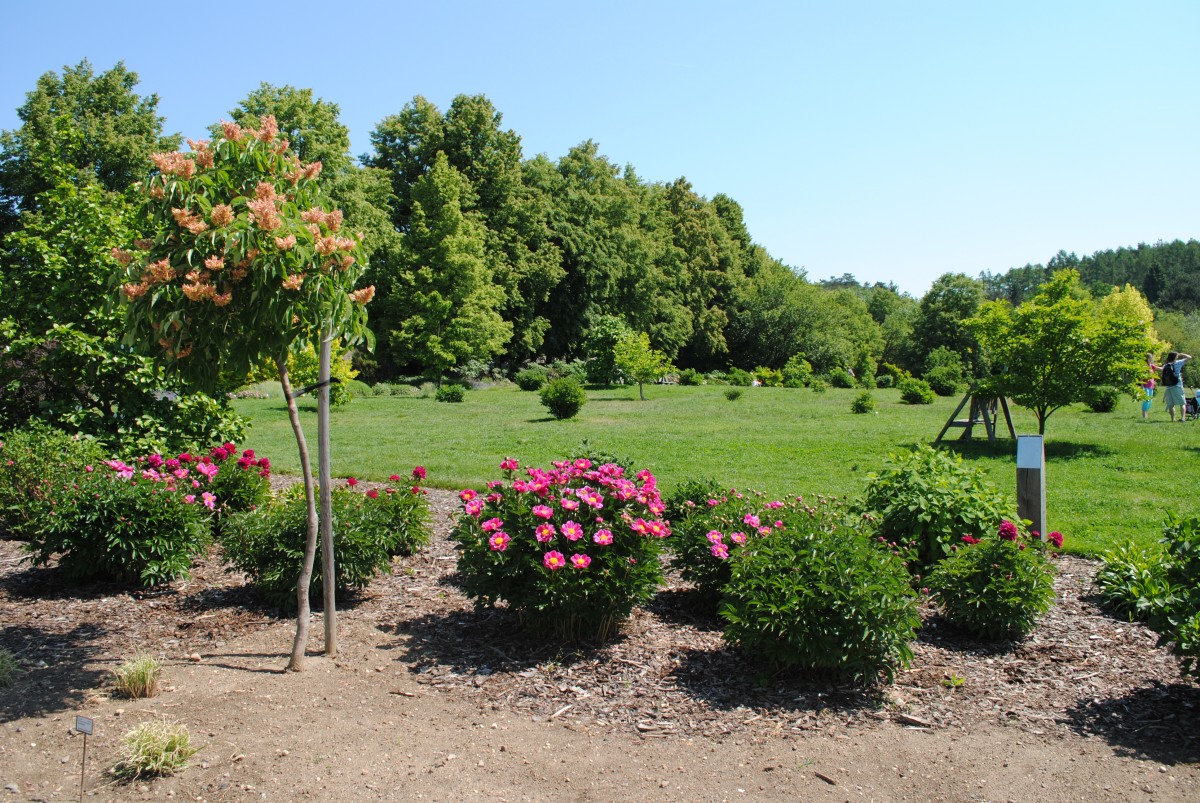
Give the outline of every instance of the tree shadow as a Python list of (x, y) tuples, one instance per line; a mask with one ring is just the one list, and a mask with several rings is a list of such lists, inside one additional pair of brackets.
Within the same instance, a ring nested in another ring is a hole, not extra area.
[(1140, 687), (1120, 697), (1108, 699), (1081, 699), (1067, 712), (1065, 723), (1080, 735), (1101, 737), (1120, 756), (1144, 759), (1166, 764), (1194, 763), (1200, 760), (1200, 738), (1195, 731), (1195, 725), (1200, 709), (1200, 688), (1193, 684), (1175, 683), (1168, 685), (1156, 680), (1151, 685)]
[(0, 723), (26, 717), (36, 717), (82, 707), (90, 693), (86, 690), (98, 687), (108, 675), (108, 671), (88, 664), (101, 652), (97, 643), (107, 634), (106, 630), (93, 624), (81, 624), (66, 632), (55, 632), (25, 625), (0, 628), (0, 645), (12, 652), (21, 668), (12, 686), (0, 690)]
[(607, 396), (605, 397), (595, 397), (593, 401), (612, 402), (633, 402), (638, 401), (637, 397), (631, 396), (625, 397)]
[[(1045, 459), (1065, 461), (1078, 459), (1110, 457), (1116, 454), (1116, 450), (1103, 445), (1057, 441), (1044, 441)], [(942, 442), (950, 450), (956, 452), (965, 458), (990, 457), (1007, 457), (1015, 459), (1016, 443), (1010, 439), (998, 439), (994, 444), (984, 440)]]
[(694, 587), (659, 590), (644, 608), (664, 621), (672, 624), (691, 627), (703, 632), (723, 632), (724, 624), (715, 612), (720, 597), (705, 593)]
[(921, 626), (917, 632), (915, 641), (942, 649), (984, 658), (1019, 652), (1025, 639), (1007, 639), (985, 640), (977, 637), (934, 610), (923, 612)]
[(73, 580), (57, 565), (47, 566), (29, 566), (12, 572), (0, 580), (0, 586), (14, 599), (35, 599), (58, 600), (67, 599), (94, 600), (119, 595), (127, 595), (136, 599), (154, 599), (177, 595), (178, 591), (168, 583), (151, 587), (143, 587), (135, 583), (106, 580)]

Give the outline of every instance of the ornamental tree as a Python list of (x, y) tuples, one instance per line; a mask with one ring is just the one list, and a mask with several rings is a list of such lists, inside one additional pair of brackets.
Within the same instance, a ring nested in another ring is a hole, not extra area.
[(645, 401), (643, 383), (657, 380), (673, 369), (663, 352), (651, 348), (648, 335), (643, 332), (632, 332), (618, 340), (613, 350), (615, 366), (626, 375), (638, 382), (640, 400)]
[(342, 210), (334, 209), (315, 180), (323, 167), (320, 162), (303, 164), (280, 135), (274, 118), (267, 115), (256, 130), (225, 122), (213, 141), (189, 141), (191, 152), (156, 153), (151, 157), (158, 170), (140, 186), (146, 225), (152, 236), (135, 242), (132, 250), (113, 249), (123, 268), (119, 275), (120, 297), (128, 307), (126, 342), (201, 388), (214, 388), (221, 372), (243, 375), (264, 356), (275, 361), (299, 451), (309, 515), (308, 543), (297, 587), (299, 614), (289, 669), (300, 669), (307, 640), (308, 598), (317, 533), (314, 481), (287, 367), (288, 350), (341, 337), (348, 346), (369, 338), (364, 306), (374, 295), (374, 287), (354, 288), (365, 267), (360, 236), (342, 232)]
[(1070, 269), (1057, 272), (1033, 298), (1014, 308), (1008, 301), (991, 301), (980, 307), (978, 315), (966, 322), (996, 368), (996, 374), (985, 384), (998, 395), (1005, 395), (1037, 414), (1040, 435), (1045, 433), (1045, 421), (1055, 410), (1072, 403), (1083, 401), (1091, 386), (1110, 385), (1131, 391), (1145, 372), (1145, 356), (1156, 341), (1151, 324), (1143, 315), (1130, 313), (1123, 304), (1095, 304), (1079, 284), (1079, 272)]

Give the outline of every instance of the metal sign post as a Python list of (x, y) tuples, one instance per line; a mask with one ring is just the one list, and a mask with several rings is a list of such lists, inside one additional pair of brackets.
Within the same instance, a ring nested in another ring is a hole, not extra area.
[(1037, 532), (1040, 539), (1045, 540), (1047, 535), (1046, 520), (1046, 489), (1044, 444), (1042, 435), (1023, 435), (1017, 437), (1017, 496), (1018, 514), (1022, 519), (1031, 521), (1031, 529)]
[(93, 719), (81, 716), (76, 716), (75, 723), (75, 730), (83, 735), (84, 739), (83, 746), (83, 752), (81, 770), (80, 799), (81, 803), (84, 796), (84, 789), (86, 773), (87, 737), (93, 733)]

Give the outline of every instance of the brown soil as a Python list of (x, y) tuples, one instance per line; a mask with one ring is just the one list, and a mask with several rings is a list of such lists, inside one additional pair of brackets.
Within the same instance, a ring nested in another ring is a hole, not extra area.
[[(675, 577), (647, 608), (636, 612), (619, 638), (600, 648), (563, 649), (524, 635), (504, 610), (475, 612), (456, 586), (453, 549), (446, 537), (456, 498), (449, 492), (430, 491), (436, 519), (434, 543), (339, 609), (340, 654), (331, 660), (321, 654), (322, 616), (312, 619), (313, 651), (302, 674), (283, 674), (295, 623), (262, 606), (214, 554), (198, 564), (191, 579), (151, 593), (107, 586), (65, 587), (55, 570), (23, 566), (19, 543), (0, 540), (0, 644), (16, 654), (23, 668), (15, 685), (0, 692), (0, 800), (65, 800), (79, 797), (83, 738), (72, 730), (77, 714), (94, 719), (84, 783), (89, 798), (120, 800), (757, 800), (1200, 800), (1200, 687), (1184, 677), (1150, 631), (1106, 616), (1089, 593), (1095, 562), (1059, 557), (1058, 603), (1030, 638), (1019, 644), (987, 645), (966, 640), (927, 610), (912, 666), (890, 686), (865, 693), (800, 675), (767, 675), (722, 645), (719, 621), (690, 613), (689, 590)], [(124, 784), (110, 776), (123, 732), (151, 717), (183, 722), (203, 749), (178, 776)], [(138, 650), (166, 658), (163, 689), (150, 700), (113, 698), (110, 670)]]

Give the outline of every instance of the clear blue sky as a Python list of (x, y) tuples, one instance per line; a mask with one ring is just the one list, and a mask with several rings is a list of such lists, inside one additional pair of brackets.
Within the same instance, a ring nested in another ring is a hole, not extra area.
[(140, 92), (158, 94), (167, 130), (198, 138), (261, 82), (309, 88), (340, 106), (357, 154), (369, 150), (372, 127), (420, 93), (444, 109), (457, 93), (486, 94), (522, 139), (525, 156), (543, 153), (555, 159), (590, 137), (610, 159), (655, 182), (686, 176), (701, 195), (728, 194), (743, 205), (750, 233), (773, 255), (818, 280), (850, 272), (863, 281), (892, 281), (918, 298), (941, 273), (994, 271), (1048, 259), (1060, 248), (1080, 254), (1142, 242), (1200, 237), (1200, 46), (1200, 2), (1170, 2), (765, 2), (720, 0), (609, 2), (371, 2), (273, 3), (9, 2), (4, 3), (5, 46), (0, 51), (0, 129), (18, 126), (15, 111), (40, 74), (88, 59), (99, 73), (120, 60), (141, 76)]

